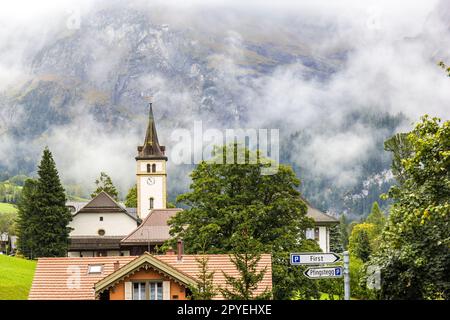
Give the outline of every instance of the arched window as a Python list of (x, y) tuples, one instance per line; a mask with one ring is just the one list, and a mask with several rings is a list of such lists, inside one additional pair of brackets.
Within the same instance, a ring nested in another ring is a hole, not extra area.
[(153, 209), (154, 207), (154, 200), (155, 199), (151, 198), (149, 200), (150, 209)]
[(152, 172), (150, 171), (151, 165), (149, 164), (147, 164), (147, 172)]
[(152, 164), (152, 172), (156, 172), (156, 164)]

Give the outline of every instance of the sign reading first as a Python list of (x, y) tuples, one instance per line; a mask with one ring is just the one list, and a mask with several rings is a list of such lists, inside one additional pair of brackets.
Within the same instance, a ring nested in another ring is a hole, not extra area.
[(341, 260), (340, 256), (334, 253), (330, 252), (331, 253), (291, 253), (290, 257), (290, 261), (291, 265), (307, 265), (328, 264), (333, 263)]

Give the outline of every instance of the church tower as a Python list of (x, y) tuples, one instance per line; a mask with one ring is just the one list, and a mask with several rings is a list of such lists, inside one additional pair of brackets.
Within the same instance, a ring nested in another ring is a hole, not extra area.
[(167, 181), (166, 166), (167, 158), (165, 155), (165, 146), (159, 145), (152, 107), (152, 103), (149, 103), (149, 113), (148, 124), (144, 144), (138, 147), (138, 156), (135, 158), (137, 162), (137, 169), (136, 173), (137, 179), (137, 211), (139, 218), (144, 219), (152, 209), (166, 209), (166, 179)]

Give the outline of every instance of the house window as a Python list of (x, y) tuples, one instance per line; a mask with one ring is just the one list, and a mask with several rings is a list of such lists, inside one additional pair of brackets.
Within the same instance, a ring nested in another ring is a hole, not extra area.
[(154, 200), (155, 199), (151, 198), (149, 200), (149, 205), (150, 209), (153, 209), (154, 207)]
[(317, 241), (319, 241), (319, 229), (317, 226), (314, 230), (314, 239)]
[(133, 283), (133, 300), (146, 300), (146, 288), (145, 290), (146, 283), (144, 282), (137, 282)]
[(103, 221), (103, 217), (101, 217), (103, 216), (99, 217), (99, 221)]
[(163, 286), (162, 282), (151, 282), (149, 283), (150, 289), (150, 300), (163, 300)]
[(156, 172), (156, 164), (152, 164), (152, 172)]
[(306, 239), (314, 239), (314, 229), (307, 229), (305, 233), (306, 233)]
[(133, 285), (133, 300), (163, 300), (163, 286), (162, 282), (155, 282), (151, 281), (153, 282), (134, 282)]

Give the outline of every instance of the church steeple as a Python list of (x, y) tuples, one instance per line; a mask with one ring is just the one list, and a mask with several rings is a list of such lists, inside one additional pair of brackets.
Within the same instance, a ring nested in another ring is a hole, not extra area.
[(143, 146), (138, 146), (138, 155), (135, 159), (162, 159), (167, 160), (167, 157), (165, 155), (165, 147), (160, 145), (158, 140), (157, 133), (152, 107), (152, 103), (150, 101), (149, 106), (149, 111), (148, 124), (145, 139)]

